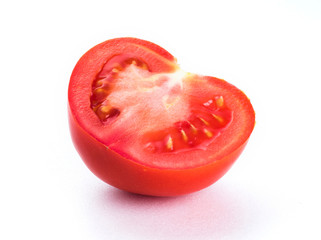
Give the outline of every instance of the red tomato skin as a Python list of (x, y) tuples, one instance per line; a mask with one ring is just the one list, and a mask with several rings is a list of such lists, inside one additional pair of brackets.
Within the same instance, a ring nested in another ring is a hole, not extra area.
[[(102, 143), (97, 135), (100, 131), (100, 122), (97, 123), (97, 117), (90, 108), (89, 97), (91, 90), (91, 84), (97, 74), (107, 59), (113, 56), (128, 51), (138, 55), (142, 61), (148, 62), (151, 72), (170, 72), (175, 71), (177, 65), (174, 57), (164, 49), (150, 42), (138, 39), (130, 38), (119, 38), (104, 42), (96, 46), (87, 52), (78, 62), (72, 74), (69, 86), (68, 95), (68, 113), (71, 136), (76, 149), (87, 166), (95, 175), (103, 181), (115, 187), (129, 192), (146, 195), (157, 196), (174, 196), (186, 194), (200, 190), (211, 185), (223, 176), (231, 167), (243, 150), (254, 127), (255, 116), (254, 111), (248, 99), (238, 89), (236, 95), (240, 96), (246, 107), (245, 106), (248, 121), (244, 130), (241, 135), (236, 136), (237, 141), (232, 150), (225, 151), (221, 158), (210, 159), (210, 156), (203, 155), (204, 165), (177, 169), (173, 168), (163, 168), (152, 166), (148, 166), (128, 158), (108, 148), (108, 146)], [(193, 162), (193, 159), (184, 159), (187, 161)]]
[(130, 192), (138, 194), (156, 196), (176, 196), (190, 193), (198, 191), (211, 185), (223, 176), (231, 167), (243, 150), (247, 142), (245, 142), (231, 153), (220, 160), (216, 160), (209, 164), (197, 168), (181, 169), (162, 169), (145, 166), (124, 157), (111, 150), (106, 146), (98, 141), (83, 130), (76, 121), (69, 109), (69, 122), (72, 139), (77, 150), (87, 167), (99, 178), (105, 182), (117, 188)]

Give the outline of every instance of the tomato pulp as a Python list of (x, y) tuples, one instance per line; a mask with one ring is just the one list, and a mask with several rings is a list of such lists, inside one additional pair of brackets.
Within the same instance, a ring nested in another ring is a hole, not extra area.
[(134, 193), (157, 196), (172, 196), (185, 194), (200, 190), (214, 183), (226, 173), (244, 149), (255, 123), (255, 113), (249, 100), (243, 92), (222, 79), (185, 72), (179, 68), (174, 57), (168, 52), (154, 43), (134, 38), (118, 38), (106, 41), (94, 47), (82, 56), (72, 72), (68, 92), (68, 107), (71, 135), (75, 146), (81, 157), (90, 170), (100, 179), (117, 188)]

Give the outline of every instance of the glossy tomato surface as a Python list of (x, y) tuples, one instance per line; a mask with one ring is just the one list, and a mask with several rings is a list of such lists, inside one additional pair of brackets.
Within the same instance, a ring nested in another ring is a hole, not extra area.
[(134, 193), (157, 196), (172, 196), (185, 194), (200, 190), (212, 184), (224, 175), (242, 152), (254, 127), (255, 115), (251, 103), (244, 93), (229, 83), (221, 79), (186, 72), (179, 68), (174, 57), (168, 52), (157, 45), (147, 41), (133, 38), (119, 38), (106, 41), (94, 47), (82, 56), (75, 67), (70, 80), (68, 94), (68, 106), (71, 135), (75, 146), (81, 157), (90, 170), (99, 178), (112, 186)]

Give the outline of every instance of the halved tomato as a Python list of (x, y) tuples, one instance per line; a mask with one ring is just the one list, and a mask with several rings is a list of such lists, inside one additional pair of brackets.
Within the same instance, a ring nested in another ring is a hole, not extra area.
[(200, 190), (212, 184), (225, 174), (243, 150), (254, 127), (255, 115), (251, 103), (244, 93), (232, 85), (221, 79), (189, 73), (180, 69), (172, 55), (160, 47), (150, 42), (133, 38), (118, 38), (101, 43), (84, 54), (75, 67), (70, 80), (68, 95), (69, 101), (69, 119), (72, 138), (76, 148), (88, 168), (98, 177), (107, 183), (120, 189), (135, 193), (158, 196), (171, 196), (184, 194)]

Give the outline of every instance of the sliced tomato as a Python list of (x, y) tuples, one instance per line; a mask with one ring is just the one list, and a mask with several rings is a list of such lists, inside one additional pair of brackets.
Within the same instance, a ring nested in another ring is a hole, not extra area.
[(89, 50), (78, 62), (71, 76), (68, 93), (70, 130), (74, 144), (85, 163), (94, 174), (107, 183), (118, 188), (135, 193), (158, 196), (171, 196), (184, 194), (200, 190), (212, 184), (225, 174), (243, 150), (254, 127), (255, 115), (251, 103), (244, 93), (232, 85), (221, 79), (189, 73), (180, 69), (172, 55), (160, 47), (150, 42), (133, 38), (119, 38), (106, 41)]

